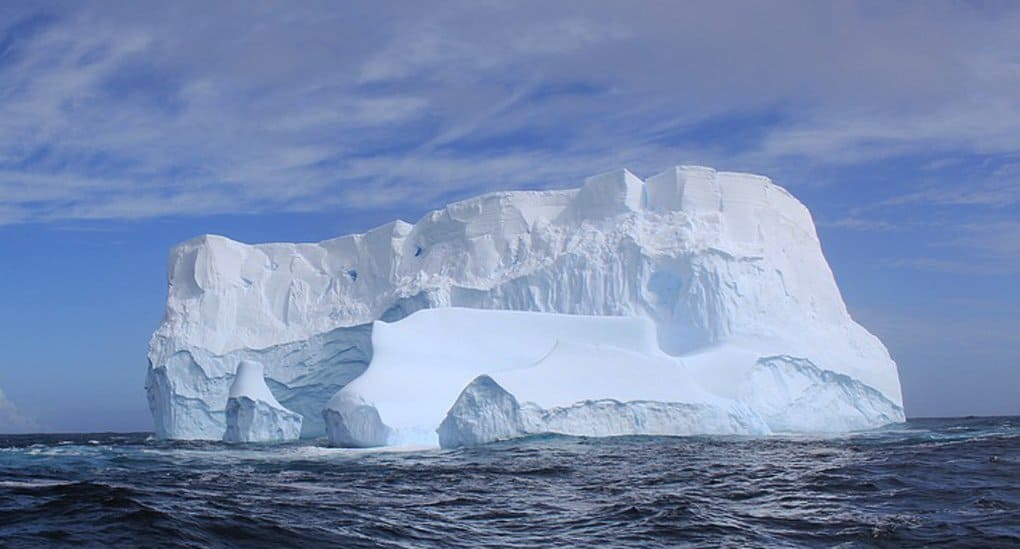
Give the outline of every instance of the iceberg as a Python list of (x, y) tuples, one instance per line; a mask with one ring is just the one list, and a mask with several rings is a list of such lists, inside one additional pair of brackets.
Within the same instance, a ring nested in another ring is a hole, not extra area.
[[(265, 382), (282, 406), (303, 416), (301, 437), (329, 436), (333, 444), (357, 446), (422, 442), (457, 446), (541, 432), (585, 435), (804, 432), (827, 432), (866, 428), (904, 420), (897, 367), (880, 341), (850, 317), (825, 258), (807, 207), (766, 177), (681, 165), (643, 180), (624, 169), (592, 177), (579, 189), (497, 192), (451, 204), (411, 224), (398, 220), (369, 231), (315, 243), (244, 244), (211, 234), (177, 245), (169, 254), (167, 313), (150, 341), (147, 391), (158, 437), (219, 440), (226, 432), (229, 394), (239, 362), (250, 359), (265, 364)], [(438, 328), (417, 334), (410, 327), (421, 322)], [(490, 333), (484, 326), (510, 326)]]
[(230, 389), (226, 409), (226, 429), (222, 439), (226, 442), (237, 443), (260, 442), (282, 442), (300, 439), (302, 416), (285, 408), (278, 402), (265, 382), (263, 364), (246, 360), (240, 362)]

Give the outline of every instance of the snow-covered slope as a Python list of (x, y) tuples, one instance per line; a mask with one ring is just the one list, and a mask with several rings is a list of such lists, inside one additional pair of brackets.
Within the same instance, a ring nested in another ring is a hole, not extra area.
[[(367, 371), (336, 394), (325, 409), (327, 432), (332, 442), (342, 446), (413, 445), (460, 445), (443, 441), (437, 430), (446, 417), (446, 439), (465, 438), (476, 441), (508, 438), (512, 433), (488, 430), (468, 433), (482, 409), (476, 406), (449, 411), (469, 383), (482, 375), (528, 406), (524, 424), (521, 433), (552, 432), (567, 434), (714, 434), (763, 434), (770, 431), (763, 420), (746, 406), (708, 394), (681, 364), (658, 349), (655, 325), (646, 318), (573, 315), (453, 308), (423, 310), (395, 323), (376, 322), (373, 334), (374, 357)], [(685, 405), (703, 410), (713, 420), (693, 422), (695, 429), (671, 425), (655, 427), (649, 421), (644, 430), (616, 425), (613, 417), (599, 417), (597, 421), (588, 421), (564, 419), (554, 430), (540, 412), (610, 399), (636, 410), (648, 402)]]
[[(315, 415), (336, 391), (358, 376), (372, 359), (371, 324), (375, 320), (396, 321), (419, 309), (452, 306), (586, 315), (639, 317), (653, 321), (659, 349), (688, 363), (708, 392), (736, 400), (747, 365), (768, 357), (785, 356), (807, 361), (819, 371), (843, 375), (889, 399), (902, 419), (900, 388), (895, 366), (881, 342), (850, 319), (822, 252), (808, 210), (785, 190), (763, 177), (681, 166), (642, 181), (625, 170), (593, 177), (579, 190), (495, 193), (449, 205), (412, 224), (396, 221), (365, 233), (309, 244), (248, 245), (209, 235), (179, 245), (171, 252), (168, 268), (170, 286), (165, 319), (150, 341), (148, 391), (159, 437), (220, 439), (224, 431), (227, 394), (238, 360), (249, 357), (265, 363), (268, 383), (284, 405), (306, 417), (303, 436), (322, 435), (325, 426)], [(722, 359), (730, 355), (746, 358), (738, 367)]]
[(735, 374), (730, 398), (706, 390), (702, 377), (714, 381), (713, 371), (703, 368), (706, 356), (672, 357), (659, 350), (655, 325), (646, 318), (596, 316), (451, 308), (421, 310), (395, 323), (376, 322), (372, 339), (374, 356), (366, 372), (337, 393), (326, 407), (325, 416), (329, 440), (340, 446), (419, 445), (463, 446), (540, 433), (553, 433), (583, 436), (725, 434), (761, 435), (777, 431), (841, 431), (876, 427), (902, 419), (897, 405), (874, 389), (846, 375), (820, 369), (807, 360), (783, 356), (760, 357), (747, 350), (730, 347), (707, 351)]

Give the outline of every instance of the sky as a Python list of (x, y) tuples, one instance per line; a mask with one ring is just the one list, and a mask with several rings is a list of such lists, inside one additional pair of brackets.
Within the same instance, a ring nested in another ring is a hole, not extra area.
[(314, 241), (367, 229), (397, 217), (412, 221), (447, 202), (491, 190), (576, 187), (588, 176), (624, 166), (644, 178), (676, 163), (766, 174), (801, 198), (813, 214), (827, 256), (853, 317), (884, 340), (899, 365), (908, 417), (1020, 414), (1020, 32), (1020, 5), (1012, 2), (770, 2), (186, 2), (3, 2), (0, 6), (0, 429), (4, 431), (148, 431), (152, 425), (143, 390), (148, 338), (161, 320), (166, 292), (166, 255), (172, 244), (208, 232), (247, 242)]

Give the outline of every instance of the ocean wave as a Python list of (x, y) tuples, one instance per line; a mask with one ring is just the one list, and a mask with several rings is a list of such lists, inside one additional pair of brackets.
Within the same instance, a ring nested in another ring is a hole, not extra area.
[(292, 546), (475, 547), (481, 545), (558, 546), (740, 546), (861, 545), (914, 546), (959, 542), (990, 547), (1020, 545), (1020, 487), (1015, 478), (1020, 460), (1020, 421), (1002, 419), (922, 420), (892, 428), (840, 437), (774, 437), (756, 440), (727, 437), (625, 437), (610, 439), (541, 436), (484, 447), (452, 451), (418, 448), (389, 451), (333, 449), (315, 442), (274, 446), (232, 446), (216, 443), (155, 441), (147, 434), (0, 438), (0, 546), (79, 545), (122, 546)]

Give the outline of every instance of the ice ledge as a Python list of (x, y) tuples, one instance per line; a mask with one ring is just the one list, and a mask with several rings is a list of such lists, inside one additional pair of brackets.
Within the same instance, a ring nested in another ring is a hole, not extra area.
[(486, 374), (474, 379), (460, 395), (436, 431), (442, 448), (473, 446), (539, 434), (556, 434), (572, 436), (601, 437), (636, 435), (683, 436), (692, 435), (765, 435), (771, 432), (763, 420), (748, 408), (738, 404), (723, 406), (706, 403), (645, 401), (620, 401), (608, 398), (582, 401), (571, 405), (545, 409), (533, 403), (520, 404), (515, 397)]
[(773, 433), (838, 433), (870, 429), (905, 421), (903, 409), (877, 390), (849, 376), (819, 368), (807, 359), (783, 355), (761, 357), (748, 372), (740, 388), (737, 402), (674, 402), (651, 400), (622, 401), (610, 398), (579, 401), (570, 405), (545, 408), (530, 402), (520, 403), (517, 397), (487, 375), (478, 376), (462, 391), (437, 430), (440, 445), (444, 448), (472, 446), (540, 434), (554, 434), (595, 437), (630, 435), (765, 435)]
[(739, 393), (738, 399), (748, 404), (763, 417), (774, 432), (830, 433), (869, 429), (905, 421), (904, 409), (878, 390), (848, 375), (819, 368), (811, 360), (785, 355), (761, 357), (748, 373)]

